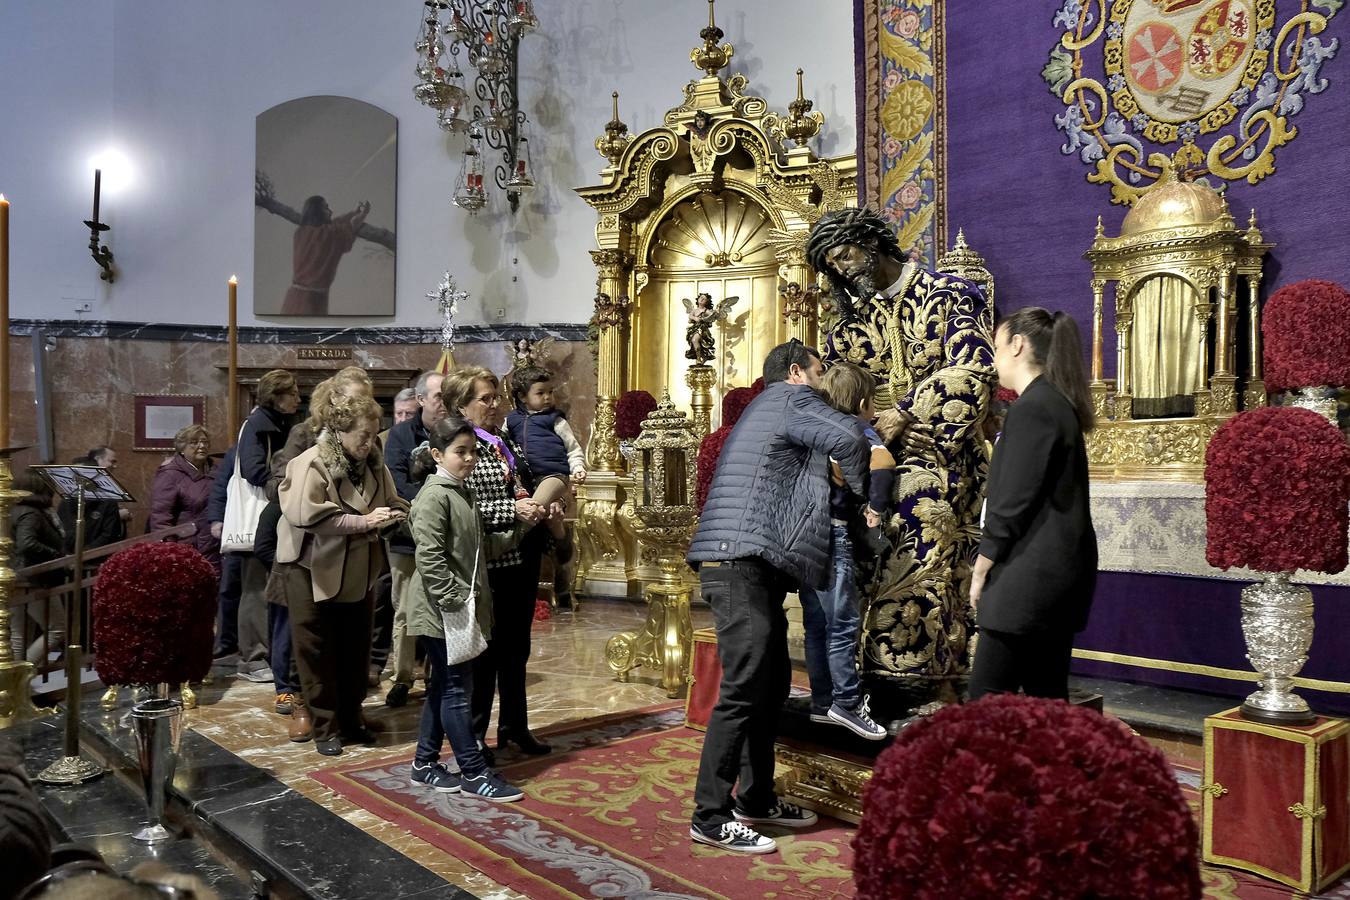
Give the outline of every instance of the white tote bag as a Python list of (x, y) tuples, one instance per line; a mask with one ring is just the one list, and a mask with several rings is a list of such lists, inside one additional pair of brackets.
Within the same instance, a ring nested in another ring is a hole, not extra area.
[(240, 474), (239, 443), (247, 423), (241, 427), (236, 444), (234, 470), (227, 487), (227, 499), (221, 537), (221, 552), (253, 552), (255, 533), (261, 515), (268, 502), (265, 489), (251, 484)]
[(442, 611), (442, 617), (448, 665), (455, 665), (474, 659), (487, 649), (487, 643), (478, 624), (476, 614), (476, 582), (481, 544), (481, 536), (479, 546), (476, 551), (470, 593), (466, 602), (458, 609), (451, 611)]

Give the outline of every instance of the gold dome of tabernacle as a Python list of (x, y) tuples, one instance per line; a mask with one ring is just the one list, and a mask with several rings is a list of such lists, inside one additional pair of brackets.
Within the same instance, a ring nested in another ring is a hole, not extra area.
[(1214, 224), (1227, 214), (1223, 198), (1216, 190), (1205, 183), (1197, 181), (1180, 181), (1169, 161), (1163, 165), (1164, 172), (1155, 185), (1136, 200), (1124, 219), (1121, 231), (1121, 237), (1161, 229)]

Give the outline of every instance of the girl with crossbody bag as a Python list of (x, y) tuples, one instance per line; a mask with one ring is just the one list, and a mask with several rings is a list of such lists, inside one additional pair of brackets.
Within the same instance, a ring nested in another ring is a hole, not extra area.
[[(505, 532), (486, 534), (476, 508), (474, 495), (464, 482), (478, 461), (478, 443), (472, 424), (455, 416), (434, 424), (428, 431), (429, 451), (438, 468), (427, 478), (412, 505), (408, 523), (415, 542), (416, 571), (409, 582), (407, 600), (408, 634), (415, 636), (430, 669), (414, 763), (411, 768), (411, 783), (445, 793), (466, 792), (485, 799), (501, 802), (521, 799), (525, 794), (488, 768), (472, 726), (469, 703), (472, 692), (472, 660), (485, 650), (492, 625), (492, 606), (486, 562), (507, 552), (524, 536), (520, 527)], [(458, 774), (439, 762), (442, 744), (448, 737), (458, 768)]]

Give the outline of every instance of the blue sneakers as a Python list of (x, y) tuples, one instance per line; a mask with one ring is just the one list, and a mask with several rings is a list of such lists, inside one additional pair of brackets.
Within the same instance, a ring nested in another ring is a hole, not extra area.
[(462, 790), (466, 795), (470, 795), (495, 802), (510, 802), (519, 800), (524, 797), (524, 792), (505, 781), (492, 770), (488, 770), (477, 776), (461, 776), (460, 783)]
[(461, 791), (461, 777), (451, 772), (445, 765), (438, 763), (419, 763), (414, 761), (411, 767), (411, 774), (410, 781), (415, 786), (419, 785), (429, 787), (438, 792), (445, 793), (455, 793)]

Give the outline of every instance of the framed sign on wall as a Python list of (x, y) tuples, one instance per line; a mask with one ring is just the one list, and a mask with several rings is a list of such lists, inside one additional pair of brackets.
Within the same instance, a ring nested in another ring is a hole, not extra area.
[(174, 436), (184, 427), (205, 424), (206, 397), (202, 395), (161, 394), (157, 395), (135, 395), (134, 402), (135, 429), (133, 444), (133, 450), (158, 451), (174, 451)]

